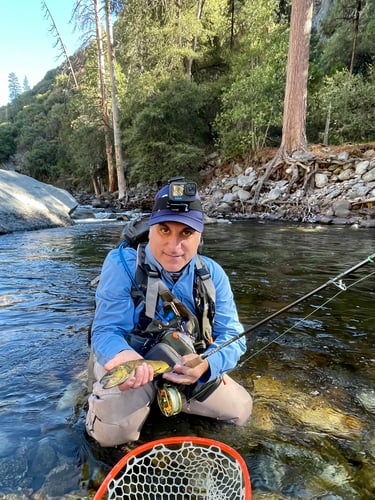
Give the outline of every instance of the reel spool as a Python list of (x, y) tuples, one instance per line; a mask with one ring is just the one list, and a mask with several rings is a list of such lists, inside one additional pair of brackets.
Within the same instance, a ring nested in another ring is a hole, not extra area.
[(167, 417), (175, 415), (182, 411), (182, 400), (181, 395), (177, 387), (166, 383), (165, 383), (158, 389), (157, 396), (157, 401), (160, 409), (163, 415)]

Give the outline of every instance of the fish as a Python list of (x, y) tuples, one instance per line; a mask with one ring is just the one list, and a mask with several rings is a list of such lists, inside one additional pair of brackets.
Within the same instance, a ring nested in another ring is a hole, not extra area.
[(100, 383), (102, 384), (103, 388), (108, 389), (124, 383), (129, 377), (134, 376), (137, 367), (145, 363), (152, 366), (154, 373), (154, 377), (172, 370), (172, 368), (165, 361), (159, 360), (153, 360), (140, 359), (136, 360), (131, 360), (124, 363), (110, 370), (101, 378)]

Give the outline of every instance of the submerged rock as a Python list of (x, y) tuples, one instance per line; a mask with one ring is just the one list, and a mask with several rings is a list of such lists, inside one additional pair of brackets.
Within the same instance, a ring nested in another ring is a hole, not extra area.
[(356, 397), (357, 399), (364, 409), (371, 413), (375, 414), (375, 390), (363, 390), (363, 391), (359, 393)]
[[(274, 430), (277, 420), (281, 418), (280, 411), (286, 413), (286, 418), (298, 426), (302, 425), (314, 432), (320, 432), (339, 437), (352, 437), (359, 434), (362, 428), (361, 422), (353, 416), (347, 415), (336, 409), (330, 406), (328, 402), (319, 396), (312, 396), (303, 392), (298, 392), (295, 388), (286, 386), (286, 384), (274, 379), (262, 376), (253, 381), (254, 386), (253, 395), (255, 401), (253, 417), (253, 425), (268, 431)], [(274, 414), (270, 409), (273, 405), (277, 405), (279, 414), (276, 418)]]

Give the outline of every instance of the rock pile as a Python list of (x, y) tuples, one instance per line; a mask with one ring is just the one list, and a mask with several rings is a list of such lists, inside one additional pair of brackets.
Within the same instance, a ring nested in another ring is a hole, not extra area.
[[(202, 191), (205, 210), (210, 216), (228, 217), (263, 218), (301, 222), (335, 224), (356, 224), (367, 227), (375, 227), (375, 149), (367, 149), (361, 157), (351, 156), (347, 150), (336, 154), (328, 149), (319, 153), (300, 153), (292, 156), (282, 178), (271, 177), (264, 183), (257, 199), (255, 195), (259, 182), (264, 174), (265, 167), (257, 168), (234, 162), (224, 176), (214, 175), (220, 171), (219, 158), (211, 163), (214, 173), (211, 183)], [(302, 172), (299, 183), (295, 181), (297, 169)]]
[[(356, 224), (363, 227), (375, 227), (375, 150), (370, 144), (346, 149), (316, 147), (308, 152), (298, 152), (292, 155), (287, 165), (264, 181), (267, 162), (272, 158), (272, 154), (265, 160), (256, 162), (248, 161), (239, 161), (223, 166), (218, 155), (212, 155), (207, 159), (206, 167), (201, 173), (203, 187), (200, 192), (206, 215), (212, 218), (256, 218), (307, 223), (336, 224)], [(120, 209), (150, 211), (157, 187), (140, 184), (129, 191), (129, 197), (125, 206), (116, 199), (116, 194), (106, 195), (93, 201), (93, 206), (111, 207), (115, 210)], [(259, 191), (260, 181), (263, 185)]]

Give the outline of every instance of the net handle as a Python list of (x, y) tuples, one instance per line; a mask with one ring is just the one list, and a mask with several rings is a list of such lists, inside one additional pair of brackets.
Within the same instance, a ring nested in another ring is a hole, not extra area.
[(114, 466), (105, 478), (94, 496), (93, 500), (101, 500), (106, 492), (109, 482), (116, 477), (117, 473), (122, 469), (129, 459), (142, 453), (150, 450), (158, 445), (181, 444), (185, 442), (190, 442), (193, 444), (209, 446), (215, 446), (232, 456), (240, 466), (243, 476), (244, 482), (245, 496), (244, 500), (251, 500), (251, 486), (248, 469), (246, 463), (241, 455), (231, 447), (221, 442), (209, 438), (190, 436), (173, 436), (175, 437), (162, 438), (146, 443), (135, 448), (122, 457)]

